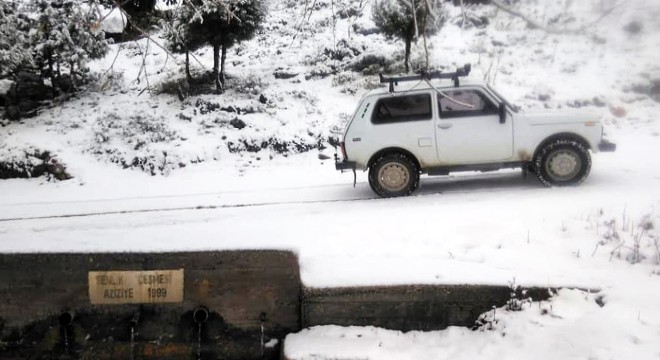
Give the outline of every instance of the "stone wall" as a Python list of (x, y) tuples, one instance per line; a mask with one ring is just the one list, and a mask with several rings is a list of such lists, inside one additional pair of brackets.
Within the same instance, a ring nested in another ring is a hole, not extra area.
[[(444, 329), (450, 326), (473, 326), (479, 315), (490, 310), (495, 306), (504, 306), (511, 297), (511, 289), (505, 286), (461, 285), (408, 285), (406, 286), (389, 286), (367, 287), (311, 289), (304, 289), (303, 309), (302, 316), (305, 327), (321, 325), (372, 326), (401, 331), (420, 330), (427, 331)], [(547, 289), (529, 289), (526, 294), (536, 300), (549, 298)]]
[[(200, 335), (203, 359), (226, 358), (260, 358), (262, 319), (266, 340), (282, 339), (287, 333), (300, 330), (300, 281), (297, 258), (293, 253), (281, 251), (226, 251), (222, 252), (142, 254), (0, 254), (0, 358), (49, 358), (68, 354), (74, 358), (115, 358), (130, 351), (147, 358), (185, 358), (181, 354), (195, 354), (200, 348)], [(184, 269), (184, 302), (171, 304), (156, 304), (92, 305), (89, 298), (88, 271), (149, 270), (161, 270)], [(201, 306), (208, 310), (208, 320), (197, 324), (192, 313)], [(279, 358), (279, 348), (267, 348), (266, 358)], [(134, 334), (131, 346), (131, 330)]]

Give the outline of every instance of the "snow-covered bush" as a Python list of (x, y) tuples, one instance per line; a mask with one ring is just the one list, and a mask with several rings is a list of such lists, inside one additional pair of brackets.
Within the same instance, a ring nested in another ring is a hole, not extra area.
[(14, 91), (5, 95), (0, 105), (7, 108), (3, 115), (13, 120), (35, 115), (39, 107), (61, 93), (74, 91), (80, 81), (88, 80), (87, 61), (104, 56), (108, 48), (108, 43), (101, 28), (101, 16), (96, 7), (73, 0), (27, 0), (23, 2), (0, 1), (0, 78), (9, 77), (14, 81)]
[(241, 76), (231, 80), (232, 85), (238, 93), (257, 95), (261, 93), (264, 89), (268, 87), (268, 83), (264, 79), (257, 75), (253, 74), (249, 74), (245, 76)]
[(19, 10), (15, 2), (1, 1), (0, 4), (0, 76), (9, 74), (14, 72), (22, 66), (31, 64), (33, 60), (33, 55), (30, 50), (30, 45), (29, 38), (25, 35), (29, 25), (27, 18), (20, 15)]
[(336, 87), (338, 86), (342, 86), (350, 83), (356, 80), (356, 76), (354, 73), (350, 72), (341, 72), (337, 74), (332, 78), (332, 86)]
[(396, 67), (395, 64), (395, 56), (386, 56), (382, 54), (369, 52), (370, 53), (365, 53), (359, 57), (350, 65), (350, 69), (357, 72), (361, 72), (365, 75), (373, 75), (381, 73), (388, 73), (394, 71)]
[(509, 283), (510, 296), (505, 305), (501, 308), (493, 306), (491, 310), (481, 314), (477, 319), (472, 327), (472, 331), (504, 331), (505, 326), (497, 316), (497, 310), (508, 312), (519, 312), (530, 308), (533, 301), (531, 297), (527, 296), (527, 291), (517, 284), (516, 285), (515, 278)]
[(341, 92), (344, 93), (353, 95), (364, 89), (370, 90), (381, 86), (378, 79), (379, 78), (367, 76), (359, 76), (352, 72), (341, 72), (333, 77), (332, 82), (333, 87), (341, 87)]
[(168, 174), (170, 170), (186, 166), (179, 155), (170, 153), (174, 142), (182, 139), (177, 132), (169, 127), (163, 117), (157, 118), (150, 115), (145, 115), (134, 114), (127, 117), (114, 113), (108, 113), (98, 118), (94, 126), (94, 140), (88, 151), (95, 155), (99, 158), (122, 166), (126, 168), (135, 168), (153, 175), (160, 174)]
[[(355, 62), (362, 60), (362, 45), (349, 39), (340, 39), (334, 46), (330, 44), (318, 47), (315, 52), (305, 56), (303, 63), (310, 68), (305, 77), (308, 80), (312, 78), (324, 78), (337, 73), (342, 70), (347, 70), (353, 68)], [(359, 72), (361, 69), (357, 69)]]
[(527, 296), (527, 290), (523, 288), (515, 282), (515, 277), (509, 284), (510, 293), (510, 297), (505, 306), (506, 311), (522, 311), (525, 305), (531, 305), (532, 301), (531, 297)]
[(230, 153), (236, 153), (249, 152), (256, 153), (264, 150), (268, 150), (280, 155), (287, 155), (297, 153), (303, 153), (315, 149), (321, 150), (325, 148), (325, 144), (321, 135), (316, 135), (311, 133), (306, 137), (302, 137), (296, 136), (292, 139), (283, 139), (273, 136), (260, 140), (253, 138), (242, 138), (235, 142), (231, 141), (227, 142), (227, 147)]
[(6, 148), (6, 147), (2, 149), (2, 154), (0, 158), (0, 179), (15, 178), (28, 178), (41, 176), (44, 172), (42, 167), (43, 165), (43, 160), (40, 155), (40, 151), (34, 148), (30, 149)]
[(497, 318), (497, 307), (493, 306), (492, 310), (484, 313), (479, 316), (475, 322), (471, 329), (474, 331), (490, 331), (495, 330), (500, 328), (500, 322)]
[(21, 178), (32, 178), (46, 175), (48, 180), (54, 179), (61, 180), (66, 180), (72, 178), (66, 170), (65, 165), (60, 162), (48, 151), (44, 151), (32, 146), (18, 148), (5, 146), (0, 146), (0, 179)]
[(35, 60), (41, 71), (45, 71), (51, 78), (65, 74), (81, 77), (86, 69), (86, 65), (89, 60), (100, 58), (105, 55), (108, 49), (108, 43), (102, 30), (101, 22), (94, 6), (84, 6), (80, 1), (66, 0), (32, 0), (28, 5), (39, 14), (29, 33)]

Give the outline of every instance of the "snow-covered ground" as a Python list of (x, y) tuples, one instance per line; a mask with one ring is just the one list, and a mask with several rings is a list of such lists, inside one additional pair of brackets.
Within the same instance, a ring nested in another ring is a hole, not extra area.
[(594, 300), (599, 296), (575, 290), (563, 289), (551, 301), (526, 305), (521, 312), (508, 312), (500, 308), (486, 314), (495, 321), (492, 330), (472, 330), (462, 327), (451, 327), (444, 331), (424, 332), (413, 331), (406, 333), (370, 327), (345, 327), (331, 326), (315, 327), (287, 337), (285, 344), (286, 359), (382, 359), (386, 360), (447, 359), (548, 359), (656, 359), (660, 354), (658, 343), (658, 325), (651, 320), (656, 315), (637, 310), (617, 301), (608, 302), (603, 308)]
[[(521, 11), (560, 28), (575, 29), (586, 25), (587, 35), (554, 35), (528, 28), (523, 21), (487, 6), (467, 8), (475, 16), (486, 16), (490, 23), (486, 28), (460, 27), (461, 9), (448, 5), (448, 22), (439, 34), (429, 39), (432, 63), (447, 66), (473, 62), (476, 76), (485, 76), (515, 103), (528, 107), (585, 107), (603, 112), (607, 135), (619, 145), (615, 153), (594, 154), (591, 176), (579, 187), (544, 189), (533, 176), (523, 180), (519, 171), (457, 174), (445, 177), (423, 177), (420, 191), (408, 198), (376, 199), (361, 172), (353, 189), (352, 175), (336, 173), (332, 160), (320, 160), (319, 155), (333, 155), (326, 141), (376, 79), (345, 70), (323, 78), (317, 77), (331, 66), (349, 66), (369, 55), (402, 58), (403, 44), (371, 33), (370, 2), (365, 2), (364, 15), (331, 21), (332, 6), (358, 6), (358, 1), (320, 1), (316, 11), (306, 14), (304, 4), (273, 0), (264, 33), (230, 51), (228, 60), (231, 89), (223, 95), (191, 96), (182, 102), (174, 95), (156, 95), (143, 90), (183, 77), (174, 60), (148, 40), (117, 45), (105, 59), (91, 64), (101, 79), (96, 87), (78, 98), (43, 111), (37, 118), (0, 127), (0, 161), (30, 149), (49, 150), (65, 163), (74, 179), (50, 182), (47, 178), (0, 180), (0, 252), (167, 251), (270, 248), (295, 250), (300, 257), (302, 282), (311, 287), (404, 284), (506, 284), (600, 288), (598, 295), (565, 289), (548, 302), (527, 305), (521, 313), (497, 309), (495, 330), (482, 332), (456, 328), (438, 332), (401, 334), (383, 329), (319, 327), (288, 337), (286, 355), (293, 359), (425, 359), (522, 358), (650, 359), (660, 357), (660, 174), (660, 123), (656, 120), (660, 105), (652, 96), (653, 80), (660, 79), (660, 7), (655, 0), (564, 2), (524, 1), (516, 5)], [(360, 51), (339, 61), (321, 54), (336, 50), (335, 42)], [(209, 70), (210, 50), (198, 51), (196, 58)], [(423, 59), (421, 40), (414, 48), (414, 62)], [(298, 75), (288, 79), (274, 79), (277, 71)], [(145, 51), (148, 78), (139, 69)], [(245, 149), (266, 142), (263, 150), (251, 153)], [(246, 126), (240, 129), (230, 123), (238, 117)], [(298, 144), (281, 151), (281, 143)], [(639, 31), (630, 30), (633, 22), (641, 24)], [(595, 298), (601, 297), (606, 306), (596, 305)], [(240, 112), (218, 110), (232, 106)], [(203, 67), (194, 60), (196, 73)]]

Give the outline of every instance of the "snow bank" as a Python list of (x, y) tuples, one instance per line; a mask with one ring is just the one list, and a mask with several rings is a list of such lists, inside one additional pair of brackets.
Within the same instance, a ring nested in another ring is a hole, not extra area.
[(517, 312), (512, 312), (499, 308), (489, 313), (495, 324), (490, 330), (472, 331), (466, 328), (452, 327), (442, 331), (424, 332), (413, 331), (406, 333), (370, 327), (319, 326), (286, 336), (284, 354), (287, 359), (300, 360), (360, 359), (369, 360), (399, 360), (436, 359), (469, 360), (479, 358), (491, 358), (517, 360), (540, 359), (621, 359), (633, 357), (639, 359), (658, 358), (657, 333), (652, 329), (657, 325), (647, 321), (647, 314), (636, 317), (628, 311), (622, 314), (617, 312), (621, 304), (605, 303), (603, 308), (599, 305), (603, 300), (601, 295), (564, 289), (548, 302), (534, 302)]

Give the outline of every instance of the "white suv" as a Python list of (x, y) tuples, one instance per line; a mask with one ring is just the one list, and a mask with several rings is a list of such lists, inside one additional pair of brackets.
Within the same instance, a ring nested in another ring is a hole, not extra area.
[[(343, 160), (335, 156), (337, 170), (369, 170), (369, 183), (374, 192), (383, 197), (408, 196), (418, 188), (420, 174), (443, 175), (458, 171), (487, 171), (505, 168), (521, 168), (525, 171), (533, 171), (545, 186), (579, 184), (587, 177), (591, 166), (590, 151), (615, 151), (616, 145), (603, 139), (603, 129), (598, 115), (563, 111), (541, 112), (524, 112), (511, 105), (491, 87), (482, 83), (458, 80), (469, 74), (471, 66), (467, 65), (454, 73), (436, 73), (398, 77), (381, 77), (381, 82), (389, 83), (389, 90), (379, 89), (370, 92), (363, 97), (346, 127), (343, 140), (340, 144)], [(438, 87), (432, 83), (432, 79), (451, 79), (453, 83)], [(407, 82), (413, 86), (394, 90), (398, 82)]]

